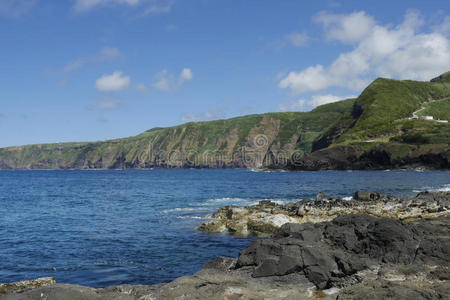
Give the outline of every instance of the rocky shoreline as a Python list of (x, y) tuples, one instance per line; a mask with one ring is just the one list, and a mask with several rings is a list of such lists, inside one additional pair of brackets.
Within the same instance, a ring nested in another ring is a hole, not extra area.
[[(193, 275), (182, 277), (168, 283), (153, 285), (121, 285), (98, 289), (74, 285), (54, 283), (52, 277), (34, 281), (0, 285), (0, 295), (5, 299), (135, 299), (147, 300), (156, 299), (344, 299), (450, 299), (450, 235), (449, 192), (421, 193), (415, 196), (401, 199), (374, 193), (358, 192), (352, 200), (337, 199), (321, 194), (314, 200), (284, 205), (264, 202), (250, 209), (268, 210), (292, 218), (307, 218), (302, 222), (281, 224), (278, 229), (267, 226), (260, 227), (255, 233), (273, 233), (270, 238), (255, 240), (236, 258), (219, 257), (205, 264), (201, 270)], [(377, 216), (385, 204), (386, 212)], [(296, 212), (291, 217), (288, 212)]]
[(240, 235), (266, 235), (275, 233), (281, 226), (287, 223), (315, 223), (334, 220), (337, 216), (349, 214), (366, 214), (376, 217), (384, 217), (408, 221), (429, 217), (435, 217), (448, 214), (450, 210), (450, 192), (423, 192), (411, 197), (398, 198), (393, 196), (385, 195), (375, 192), (357, 191), (351, 199), (346, 199), (327, 196), (323, 193), (319, 193), (315, 200), (309, 199), (282, 205), (268, 200), (260, 201), (258, 205), (248, 206), (227, 206), (219, 209), (212, 215), (212, 219), (200, 225), (198, 229), (205, 232), (218, 233), (228, 233)]

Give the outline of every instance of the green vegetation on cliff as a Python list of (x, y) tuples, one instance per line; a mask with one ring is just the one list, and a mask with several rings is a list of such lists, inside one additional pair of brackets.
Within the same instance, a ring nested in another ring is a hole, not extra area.
[(447, 72), (437, 77), (432, 79), (431, 82), (437, 82), (446, 83), (450, 83), (450, 71)]
[(351, 108), (354, 100), (350, 99), (321, 106), (309, 112), (286, 112), (251, 115), (229, 119), (204, 122), (192, 122), (177, 126), (165, 128), (154, 128), (134, 137), (90, 143), (68, 143), (33, 145), (0, 149), (0, 168), (25, 169), (57, 169), (116, 168), (188, 167), (260, 167), (274, 164), (278, 158), (289, 159), (290, 154), (296, 150), (306, 153), (311, 151), (313, 139)]
[[(137, 136), (99, 142), (32, 145), (0, 149), (0, 169), (69, 169), (106, 168), (200, 167), (219, 168), (254, 167), (306, 169), (377, 168), (426, 165), (438, 168), (450, 168), (450, 123), (444, 121), (450, 119), (450, 73), (448, 72), (428, 82), (404, 81), (380, 78), (371, 83), (357, 99), (349, 99), (320, 106), (309, 112), (286, 112), (259, 114), (206, 122), (192, 122), (168, 128), (153, 128)], [(419, 116), (433, 116), (435, 120), (421, 120)]]
[[(434, 121), (408, 120), (417, 111), (423, 106), (432, 111), (435, 117), (443, 120), (448, 119), (449, 110), (446, 103), (443, 99), (450, 96), (450, 84), (445, 82), (428, 82), (402, 81), (379, 78), (366, 88), (356, 100), (351, 111), (346, 113), (324, 132), (313, 144), (313, 150), (318, 150), (333, 145), (339, 145), (366, 142), (385, 142), (394, 137), (407, 133), (412, 133), (432, 135), (436, 134), (442, 136), (442, 132), (447, 132), (447, 141), (449, 141), (448, 130), (448, 123), (438, 123)], [(437, 114), (436, 109), (443, 109)]]
[(446, 98), (448, 99), (439, 100), (428, 103), (423, 104), (424, 109), (417, 113), (417, 115), (422, 116), (432, 116), (436, 119), (441, 120), (450, 120), (450, 98)]
[[(379, 78), (369, 85), (355, 101), (351, 110), (346, 112), (319, 136), (313, 142), (313, 151), (301, 160), (292, 162), (292, 169), (372, 169), (397, 168), (411, 167), (450, 168), (450, 92), (450, 73), (448, 72), (432, 80), (432, 82), (403, 81)], [(431, 116), (433, 119), (421, 119), (421, 116)]]

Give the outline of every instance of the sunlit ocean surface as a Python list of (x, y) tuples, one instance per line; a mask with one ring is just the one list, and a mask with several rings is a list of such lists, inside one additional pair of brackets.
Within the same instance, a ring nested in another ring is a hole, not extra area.
[(212, 235), (199, 232), (194, 229), (205, 220), (207, 215), (224, 205), (251, 205), (265, 199), (283, 203), (314, 197), (319, 191), (331, 195), (345, 197), (351, 196), (357, 190), (372, 190), (394, 195), (411, 195), (422, 190), (450, 190), (450, 171), (427, 172), (409, 171), (370, 171), (278, 172), (256, 172), (249, 170), (107, 170), (91, 171), (0, 171), (0, 283), (51, 276), (59, 282), (79, 284), (98, 287), (127, 283), (132, 284), (151, 284), (169, 281), (177, 277), (194, 273), (207, 261), (220, 255), (235, 256), (248, 245), (252, 238), (237, 238), (224, 235)]

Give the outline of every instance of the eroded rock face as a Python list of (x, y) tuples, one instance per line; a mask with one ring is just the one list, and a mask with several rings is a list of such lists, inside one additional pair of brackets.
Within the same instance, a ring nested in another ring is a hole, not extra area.
[(242, 235), (257, 234), (273, 234), (283, 225), (289, 223), (314, 223), (330, 221), (340, 215), (349, 214), (366, 214), (377, 217), (386, 217), (401, 220), (412, 220), (425, 217), (435, 217), (448, 214), (450, 210), (450, 192), (423, 192), (411, 197), (399, 198), (388, 196), (375, 192), (357, 191), (351, 200), (347, 200), (340, 198), (330, 197), (322, 193), (317, 194), (316, 200), (307, 200), (281, 205), (266, 200), (261, 202), (257, 205), (241, 207), (233, 206), (227, 206), (219, 209), (212, 215), (213, 219), (202, 224), (198, 229), (207, 232), (225, 232)]
[[(333, 141), (326, 137), (316, 142), (317, 150), (299, 159), (289, 161), (288, 169), (308, 171), (327, 170), (374, 170), (397, 169), (414, 169), (419, 168), (448, 170), (450, 167), (450, 151), (448, 146), (429, 145), (425, 146), (427, 150), (421, 145), (415, 145), (388, 143), (383, 143), (366, 150), (359, 146), (349, 145), (337, 145), (333, 147), (322, 148)], [(408, 147), (408, 151), (403, 151), (404, 147)]]
[(450, 266), (450, 241), (448, 240), (449, 216), (441, 217), (446, 221), (441, 224), (445, 229), (442, 235), (437, 234), (430, 226), (407, 223), (387, 218), (377, 218), (366, 215), (342, 215), (330, 222), (311, 224), (286, 224), (270, 239), (258, 240), (251, 243), (249, 247), (241, 252), (236, 265), (237, 268), (249, 266), (254, 267), (252, 277), (281, 276), (301, 272), (320, 289), (343, 285), (344, 279), (372, 266), (383, 264), (396, 264), (409, 265), (414, 264)]

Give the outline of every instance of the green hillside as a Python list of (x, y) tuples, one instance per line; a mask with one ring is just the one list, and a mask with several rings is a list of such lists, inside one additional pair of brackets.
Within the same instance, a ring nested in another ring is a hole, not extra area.
[(424, 109), (417, 113), (417, 115), (422, 116), (433, 116), (435, 119), (444, 120), (450, 121), (450, 98), (449, 98), (441, 100), (435, 101), (428, 103), (423, 104)]
[[(426, 132), (432, 134), (440, 130), (448, 132), (448, 125), (431, 121), (407, 120), (416, 111), (426, 104), (434, 109), (438, 105), (443, 108), (443, 104), (436, 104), (440, 100), (450, 96), (450, 84), (445, 82), (430, 82), (402, 81), (379, 78), (369, 85), (355, 101), (352, 111), (345, 114), (324, 132), (313, 144), (313, 149), (318, 150), (333, 145), (377, 141), (387, 142), (392, 137), (399, 136), (406, 132), (416, 131), (420, 133)], [(438, 116), (447, 116), (449, 112), (444, 110)]]
[[(222, 120), (203, 122), (192, 122), (168, 128), (154, 128), (134, 137), (97, 142), (32, 145), (0, 149), (0, 169), (62, 169), (117, 168), (175, 168), (179, 167), (210, 168), (285, 168), (297, 170), (340, 169), (373, 169), (413, 167), (450, 168), (450, 123), (445, 121), (450, 119), (450, 73), (446, 73), (429, 82), (403, 81), (380, 78), (371, 83), (358, 98), (345, 100), (320, 106), (309, 112), (292, 112), (257, 114)], [(433, 120), (423, 120), (420, 116), (433, 116)]]
[(99, 142), (47, 144), (12, 147), (0, 149), (0, 168), (27, 169), (57, 169), (116, 168), (188, 167), (259, 167), (277, 164), (277, 159), (289, 159), (289, 155), (296, 150), (302, 153), (310, 153), (313, 140), (344, 113), (352, 108), (353, 99), (343, 101), (324, 105), (309, 112), (288, 112), (251, 115), (224, 120), (201, 122), (192, 122), (173, 127), (152, 129), (133, 137)]
[(431, 80), (431, 82), (437, 82), (446, 83), (450, 83), (450, 71), (448, 72), (447, 72)]
[[(369, 85), (355, 101), (351, 110), (345, 113), (313, 141), (313, 151), (306, 156), (291, 162), (291, 168), (304, 170), (333, 169), (366, 169), (417, 168), (450, 169), (450, 123), (448, 122), (450, 114), (450, 73), (448, 72), (428, 82), (404, 81), (380, 78)], [(433, 116), (432, 120), (424, 120), (419, 116)]]

